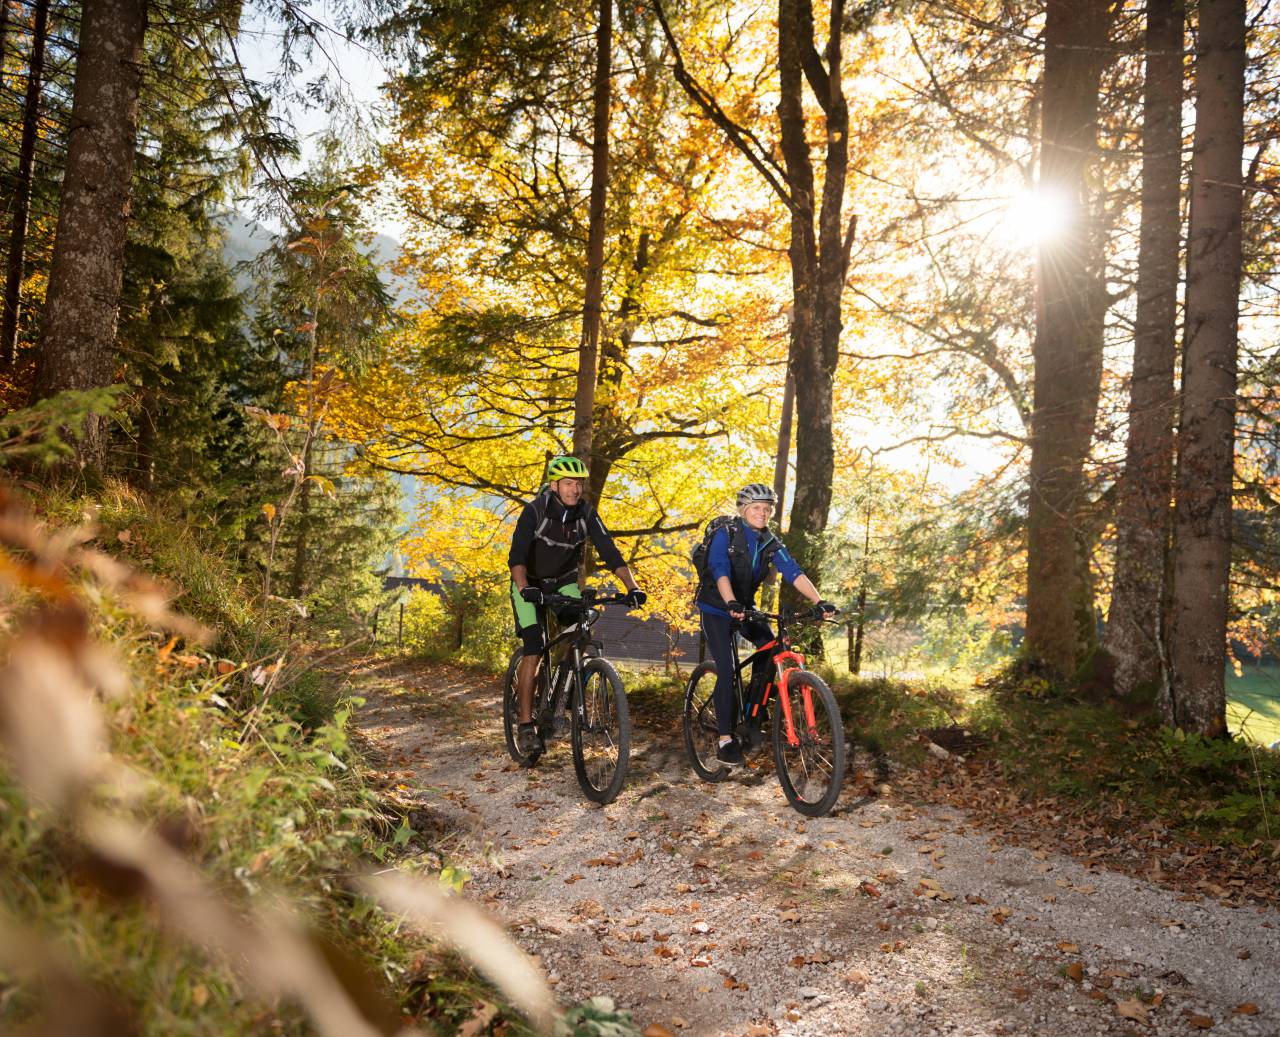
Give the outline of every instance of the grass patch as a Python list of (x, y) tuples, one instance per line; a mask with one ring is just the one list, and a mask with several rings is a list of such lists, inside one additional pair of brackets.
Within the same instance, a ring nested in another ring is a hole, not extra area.
[(1231, 730), (1261, 745), (1270, 746), (1280, 742), (1280, 666), (1245, 663), (1239, 677), (1229, 670), (1226, 682), (1228, 724)]
[(910, 682), (883, 678), (861, 679), (827, 673), (826, 677), (840, 705), (847, 734), (874, 755), (888, 755), (907, 763), (917, 762), (925, 751), (917, 735), (920, 730), (963, 722), (969, 704), (967, 694), (942, 681)]

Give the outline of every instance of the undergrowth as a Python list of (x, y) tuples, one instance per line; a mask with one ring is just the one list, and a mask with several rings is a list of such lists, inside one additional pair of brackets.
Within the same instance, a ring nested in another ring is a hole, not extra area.
[(1105, 812), (1122, 802), (1131, 819), (1135, 811), (1177, 832), (1218, 844), (1248, 844), (1260, 839), (1280, 840), (1280, 755), (1237, 738), (1208, 738), (1166, 728), (1147, 715), (1132, 716), (1105, 705), (1081, 701), (1065, 688), (1036, 686), (1036, 695), (1020, 694), (1017, 683), (1005, 683), (980, 701), (970, 716), (971, 725), (991, 740), (991, 752), (1009, 778), (1031, 794), (1052, 794), (1072, 798)]
[[(422, 1019), (449, 1033), (499, 998), (461, 962), (430, 942), (407, 932), (352, 888), (350, 878), (394, 857), (412, 870), (423, 838), (384, 804), (369, 786), (346, 726), (358, 702), (331, 674), (306, 670), (278, 688), (271, 700), (235, 706), (233, 688), (245, 675), (244, 646), (265, 639), (281, 645), (284, 637), (225, 555), (209, 549), (182, 519), (122, 488), (91, 500), (53, 494), (34, 502), (40, 518), (52, 532), (84, 521), (86, 511), (96, 512), (99, 544), (181, 589), (177, 605), (216, 631), (213, 642), (203, 647), (173, 643), (94, 585), (83, 586), (96, 638), (120, 660), (132, 680), (124, 695), (103, 704), (110, 752), (136, 776), (139, 790), (130, 815), (177, 847), (234, 904), (264, 897), (299, 910), (319, 947), (358, 997), (388, 1029)], [(118, 1031), (162, 1035), (303, 1034), (315, 1032), (300, 1008), (289, 1003), (267, 1003), (248, 991), (229, 965), (167, 931), (125, 877), (77, 856), (76, 834), (54, 811), (27, 797), (5, 768), (0, 766), (0, 915), (26, 926), (64, 958), (69, 976), (120, 1020)], [(39, 1026), (43, 1009), (69, 992), (42, 987), (22, 970), (0, 971), (0, 1030)], [(24, 606), (20, 595), (11, 595), (0, 610), (5, 630)], [(512, 1033), (524, 1032), (517, 1014), (504, 1010)]]

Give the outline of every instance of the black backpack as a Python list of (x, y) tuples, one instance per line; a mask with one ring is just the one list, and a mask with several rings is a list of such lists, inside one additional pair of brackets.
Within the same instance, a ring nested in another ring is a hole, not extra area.
[(705, 528), (702, 540), (693, 550), (691, 554), (691, 560), (697, 575), (700, 581), (705, 580), (707, 573), (707, 557), (710, 543), (715, 534), (721, 529), (729, 528), (729, 549), (731, 556), (734, 552), (735, 546), (732, 526), (737, 522), (737, 516), (717, 516)]

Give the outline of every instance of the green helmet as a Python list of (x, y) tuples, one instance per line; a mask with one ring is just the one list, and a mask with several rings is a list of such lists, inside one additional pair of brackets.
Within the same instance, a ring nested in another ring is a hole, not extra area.
[(548, 464), (547, 482), (553, 482), (563, 478), (570, 478), (587, 479), (589, 473), (583, 462), (574, 456), (563, 455), (553, 458)]

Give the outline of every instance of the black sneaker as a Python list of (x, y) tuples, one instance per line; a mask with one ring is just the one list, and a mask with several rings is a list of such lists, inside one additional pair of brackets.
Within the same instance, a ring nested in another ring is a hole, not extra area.
[(517, 749), (522, 756), (530, 756), (542, 751), (544, 747), (535, 724), (531, 722), (518, 724), (515, 741)]
[(745, 761), (736, 738), (728, 743), (719, 745), (716, 755), (718, 762), (725, 766), (732, 767), (742, 766)]

